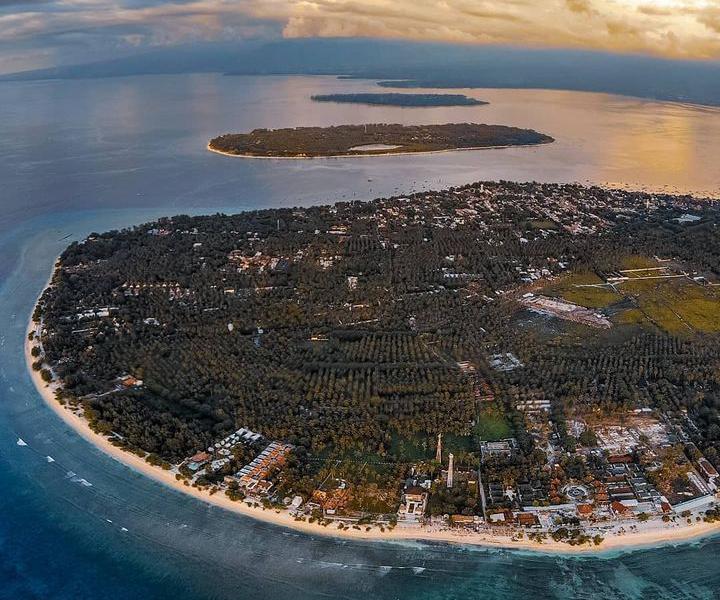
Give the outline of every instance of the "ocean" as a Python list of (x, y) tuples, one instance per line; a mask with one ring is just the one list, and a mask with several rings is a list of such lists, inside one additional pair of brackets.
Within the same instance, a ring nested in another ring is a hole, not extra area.
[[(508, 179), (623, 184), (640, 188), (720, 195), (720, 110), (593, 94), (547, 91), (471, 90), (469, 94), (491, 102), (489, 106), (418, 109), (312, 104), (310, 94), (374, 90), (374, 82), (318, 77), (224, 77), (213, 74), (0, 84), (0, 431), (0, 599), (231, 598), (496, 599), (513, 598), (720, 598), (719, 540), (714, 538), (681, 545), (579, 558), (438, 544), (361, 542), (304, 535), (223, 511), (165, 488), (119, 464), (74, 434), (42, 403), (25, 370), (22, 346), (28, 316), (57, 256), (67, 244), (92, 232), (138, 224), (159, 216), (312, 204), (391, 195), (488, 179)], [(428, 155), (303, 161), (239, 160), (205, 151), (206, 140), (219, 133), (264, 127), (361, 122), (441, 122), (469, 120), (534, 128), (558, 139), (550, 146)]]

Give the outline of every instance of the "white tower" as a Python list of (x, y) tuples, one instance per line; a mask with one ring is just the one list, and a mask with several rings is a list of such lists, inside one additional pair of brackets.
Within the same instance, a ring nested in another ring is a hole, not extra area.
[(443, 462), (442, 461), (442, 433), (439, 433), (437, 439), (436, 455), (435, 460), (439, 463)]
[(447, 480), (447, 488), (453, 488), (453, 481), (454, 461), (454, 457), (451, 452), (449, 455), (449, 460)]

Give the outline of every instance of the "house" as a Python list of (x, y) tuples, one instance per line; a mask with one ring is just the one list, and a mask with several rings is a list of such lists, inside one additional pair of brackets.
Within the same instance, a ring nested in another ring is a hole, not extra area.
[(466, 515), (454, 514), (449, 517), (451, 526), (456, 528), (471, 529), (475, 529), (478, 522), (479, 518), (472, 515)]
[(210, 460), (211, 456), (206, 452), (202, 451), (197, 453), (188, 459), (187, 463), (187, 467), (192, 471), (196, 471)]
[(719, 476), (718, 472), (715, 468), (706, 458), (703, 457), (698, 460), (698, 466), (701, 473), (708, 483), (713, 490), (717, 489), (717, 485), (716, 481)]
[(143, 382), (142, 380), (136, 378), (131, 375), (124, 375), (119, 378), (121, 385), (126, 388), (137, 387), (142, 386)]
[(539, 519), (536, 514), (528, 512), (522, 512), (516, 514), (517, 522), (519, 526), (527, 528), (540, 528), (540, 523)]
[(503, 510), (503, 512), (492, 513), (487, 516), (491, 524), (498, 525), (505, 525), (506, 521), (506, 514)]
[(618, 455), (610, 455), (608, 458), (608, 462), (613, 465), (622, 464), (629, 464), (633, 462), (632, 455), (628, 454), (622, 454)]
[(428, 494), (427, 490), (418, 486), (412, 486), (405, 489), (402, 498), (402, 502), (398, 511), (398, 519), (406, 521), (415, 521), (424, 516), (427, 504)]
[(611, 508), (614, 514), (619, 517), (627, 517), (632, 514), (632, 510), (622, 503), (618, 501), (613, 501), (611, 504)]
[(201, 451), (190, 457), (189, 461), (193, 462), (202, 463), (206, 462), (210, 459), (210, 455), (207, 452)]
[(588, 519), (593, 514), (594, 510), (592, 504), (578, 504), (576, 508), (577, 513), (580, 519)]

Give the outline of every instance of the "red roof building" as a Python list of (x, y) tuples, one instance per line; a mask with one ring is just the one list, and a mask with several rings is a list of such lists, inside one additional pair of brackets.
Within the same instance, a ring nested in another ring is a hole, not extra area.
[(619, 516), (625, 516), (632, 511), (627, 507), (620, 502), (614, 500), (611, 504), (612, 511)]
[(210, 455), (207, 453), (203, 451), (201, 451), (190, 457), (189, 461), (191, 462), (200, 464), (206, 462), (210, 459)]

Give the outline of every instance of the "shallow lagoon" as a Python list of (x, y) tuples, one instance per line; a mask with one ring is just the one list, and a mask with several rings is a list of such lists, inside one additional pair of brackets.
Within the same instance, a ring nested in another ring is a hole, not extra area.
[[(717, 565), (718, 541), (711, 540), (683, 546), (578, 559), (441, 545), (370, 543), (309, 537), (227, 513), (166, 489), (108, 458), (67, 429), (42, 403), (25, 372), (21, 348), (28, 315), (58, 253), (72, 240), (96, 231), (131, 225), (165, 214), (239, 210), (392, 194), (489, 178), (628, 182), (661, 190), (667, 185), (694, 192), (718, 192), (720, 111), (589, 94), (533, 91), (474, 90), (469, 94), (493, 102), (487, 107), (418, 109), (315, 105), (308, 100), (312, 93), (372, 90), (372, 83), (321, 78), (227, 78), (203, 75), (0, 85), (0, 331), (0, 597), (15, 598), (342, 598), (686, 598), (712, 598), (720, 594), (720, 569)], [(548, 147), (410, 156), (302, 161), (246, 161), (206, 153), (206, 139), (220, 132), (258, 127), (364, 121), (415, 122), (475, 120), (535, 128), (559, 139)], [(19, 436), (29, 445), (16, 445)]]

